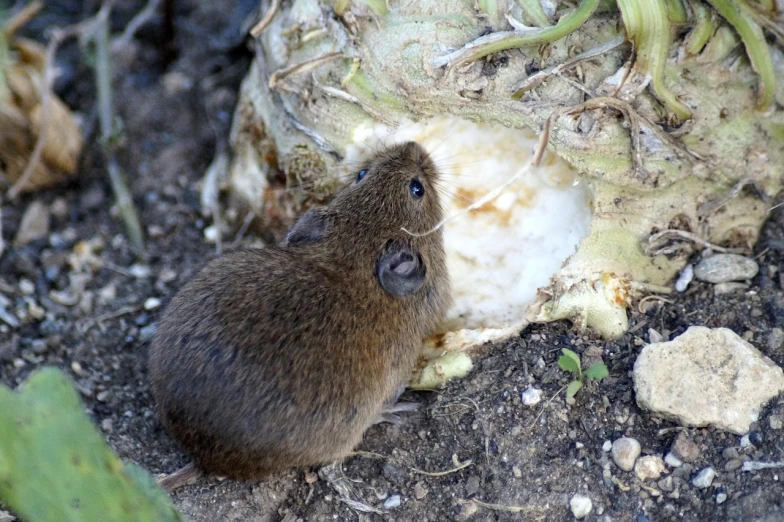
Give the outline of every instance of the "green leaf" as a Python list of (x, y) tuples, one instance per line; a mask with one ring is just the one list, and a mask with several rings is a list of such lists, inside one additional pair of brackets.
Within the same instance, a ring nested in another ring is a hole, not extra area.
[(566, 390), (566, 394), (567, 398), (573, 398), (579, 390), (583, 387), (583, 382), (576, 380), (571, 382), (568, 386)]
[(605, 364), (601, 362), (597, 362), (589, 366), (584, 372), (584, 376), (589, 379), (600, 380), (608, 376), (609, 372)]
[(579, 373), (581, 365), (579, 355), (572, 351), (565, 348), (561, 351), (565, 354), (558, 359), (558, 364), (561, 369), (565, 371), (575, 373)]
[(144, 520), (167, 522), (183, 522), (183, 518), (175, 509), (163, 491), (146, 472), (135, 466), (123, 463), (110, 449), (84, 411), (84, 407), (66, 374), (55, 368), (45, 368), (34, 372), (16, 393), (0, 384), (0, 501), (27, 522), (66, 522), (89, 521), (122, 522)]

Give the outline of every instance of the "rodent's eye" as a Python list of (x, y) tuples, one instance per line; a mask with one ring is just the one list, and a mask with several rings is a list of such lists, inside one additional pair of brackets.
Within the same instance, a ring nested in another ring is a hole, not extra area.
[(357, 183), (361, 181), (365, 176), (368, 172), (368, 169), (363, 169), (358, 172), (356, 180)]
[(421, 182), (420, 182), (418, 178), (413, 178), (410, 182), (409, 188), (411, 194), (415, 199), (419, 199), (423, 197), (425, 193), (425, 189)]

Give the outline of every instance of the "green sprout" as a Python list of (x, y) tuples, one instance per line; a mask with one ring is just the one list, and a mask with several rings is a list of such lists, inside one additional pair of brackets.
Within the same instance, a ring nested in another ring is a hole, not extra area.
[(567, 399), (573, 398), (579, 390), (583, 387), (585, 379), (601, 380), (609, 375), (608, 369), (604, 363), (600, 362), (596, 362), (583, 371), (580, 356), (576, 353), (568, 349), (562, 348), (563, 355), (558, 360), (558, 364), (561, 369), (574, 375), (574, 380), (568, 385), (566, 391)]

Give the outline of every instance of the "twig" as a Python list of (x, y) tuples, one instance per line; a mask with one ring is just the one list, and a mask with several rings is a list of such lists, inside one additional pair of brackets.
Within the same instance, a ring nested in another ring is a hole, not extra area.
[(153, 18), (160, 5), (161, 0), (149, 0), (143, 9), (133, 17), (124, 30), (121, 36), (117, 37), (112, 43), (112, 47), (116, 49), (121, 48), (129, 44), (130, 40), (135, 36), (136, 32)]
[(511, 506), (492, 503), (488, 503), (475, 499), (466, 500), (464, 499), (459, 499), (457, 503), (464, 504), (473, 503), (484, 508), (499, 511), (515, 513), (535, 511), (539, 511), (541, 508), (530, 506)]
[(250, 33), (253, 38), (258, 38), (262, 31), (267, 27), (274, 17), (278, 10), (280, 5), (280, 0), (272, 0), (272, 4), (261, 20), (252, 28), (251, 27)]
[(0, 258), (1, 258), (4, 252), (5, 248), (5, 243), (3, 238), (2, 215), (2, 206), (3, 202), (2, 199), (2, 195), (0, 195)]
[(454, 473), (463, 469), (473, 464), (473, 461), (470, 459), (466, 461), (451, 469), (438, 472), (429, 472), (412, 467), (409, 468), (416, 473), (432, 477), (439, 477), (448, 475)]
[(529, 429), (533, 428), (536, 424), (546, 408), (550, 403), (569, 385), (563, 385), (543, 406), (539, 413), (533, 421), (529, 426)]
[(755, 187), (760, 195), (765, 198), (765, 193), (757, 187), (756, 183), (750, 178), (744, 178), (738, 182), (732, 187), (727, 195), (717, 200), (709, 201), (700, 205), (697, 209), (698, 216), (702, 218), (706, 217), (720, 209), (737, 197), (746, 186), (751, 185)]
[(712, 250), (723, 253), (740, 253), (744, 249), (722, 247), (709, 242), (690, 232), (677, 229), (667, 229), (650, 236), (643, 249), (647, 255), (654, 257), (659, 255), (671, 253), (683, 249), (682, 247), (660, 247), (658, 246), (672, 239), (680, 238), (696, 244), (704, 248), (709, 248)]
[(314, 82), (317, 88), (318, 88), (327, 95), (357, 105), (375, 119), (382, 122), (391, 127), (398, 128), (398, 124), (389, 119), (378, 111), (360, 101), (359, 99), (343, 90), (329, 86), (323, 86), (318, 83)]
[(121, 216), (134, 249), (138, 255), (144, 255), (144, 245), (142, 229), (135, 209), (130, 191), (125, 182), (119, 165), (115, 157), (112, 143), (114, 131), (114, 115), (112, 98), (111, 73), (109, 50), (110, 43), (108, 21), (111, 4), (107, 2), (95, 17), (97, 24), (93, 37), (96, 45), (96, 55), (95, 70), (98, 99), (98, 110), (103, 150), (111, 184)]
[(648, 295), (641, 299), (638, 304), (638, 310), (641, 314), (645, 313), (642, 308), (643, 304), (651, 300), (656, 300), (654, 301), (663, 302), (671, 305), (675, 303), (670, 300), (660, 296), (656, 295)]
[(278, 90), (278, 84), (288, 77), (305, 73), (315, 69), (328, 62), (343, 57), (342, 52), (330, 52), (309, 60), (291, 65), (280, 69), (276, 71), (270, 76), (269, 83), (269, 89), (274, 90)]
[(372, 452), (364, 451), (356, 451), (349, 454), (352, 456), (358, 456), (383, 460), (388, 460), (409, 468), (413, 472), (424, 475), (434, 477), (439, 477), (451, 474), (461, 470), (473, 464), (473, 461), (470, 459), (462, 463), (457, 462), (457, 456), (453, 454), (453, 460), (455, 463), (455, 467), (447, 470), (436, 472), (429, 472), (412, 467), (395, 458)]
[(22, 8), (17, 12), (7, 21), (2, 29), (6, 36), (10, 36), (16, 33), (19, 29), (25, 25), (40, 11), (44, 4), (39, 0), (35, 0)]
[(568, 69), (586, 60), (598, 57), (624, 44), (626, 38), (622, 36), (590, 49), (571, 58), (556, 66), (541, 71), (526, 78), (517, 88), (512, 97), (518, 97), (524, 93), (533, 89), (540, 85), (551, 76), (558, 75)]

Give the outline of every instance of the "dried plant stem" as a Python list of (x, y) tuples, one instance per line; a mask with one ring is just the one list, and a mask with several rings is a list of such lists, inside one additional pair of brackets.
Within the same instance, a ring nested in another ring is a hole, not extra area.
[(160, 6), (161, 0), (149, 0), (143, 9), (131, 19), (131, 20), (126, 26), (121, 36), (115, 39), (111, 45), (115, 48), (121, 48), (124, 46), (128, 45), (139, 29), (151, 20)]
[(98, 99), (98, 112), (101, 134), (102, 147), (111, 184), (121, 216), (134, 249), (140, 255), (144, 253), (144, 246), (142, 229), (133, 202), (131, 193), (126, 184), (113, 150), (114, 116), (112, 97), (108, 18), (110, 7), (107, 3), (96, 16), (97, 25), (93, 36), (96, 47), (96, 60), (95, 70)]
[(274, 17), (278, 10), (280, 6), (280, 0), (273, 0), (272, 4), (265, 14), (263, 18), (250, 30), (250, 33), (253, 38), (258, 38), (262, 31), (267, 27)]

